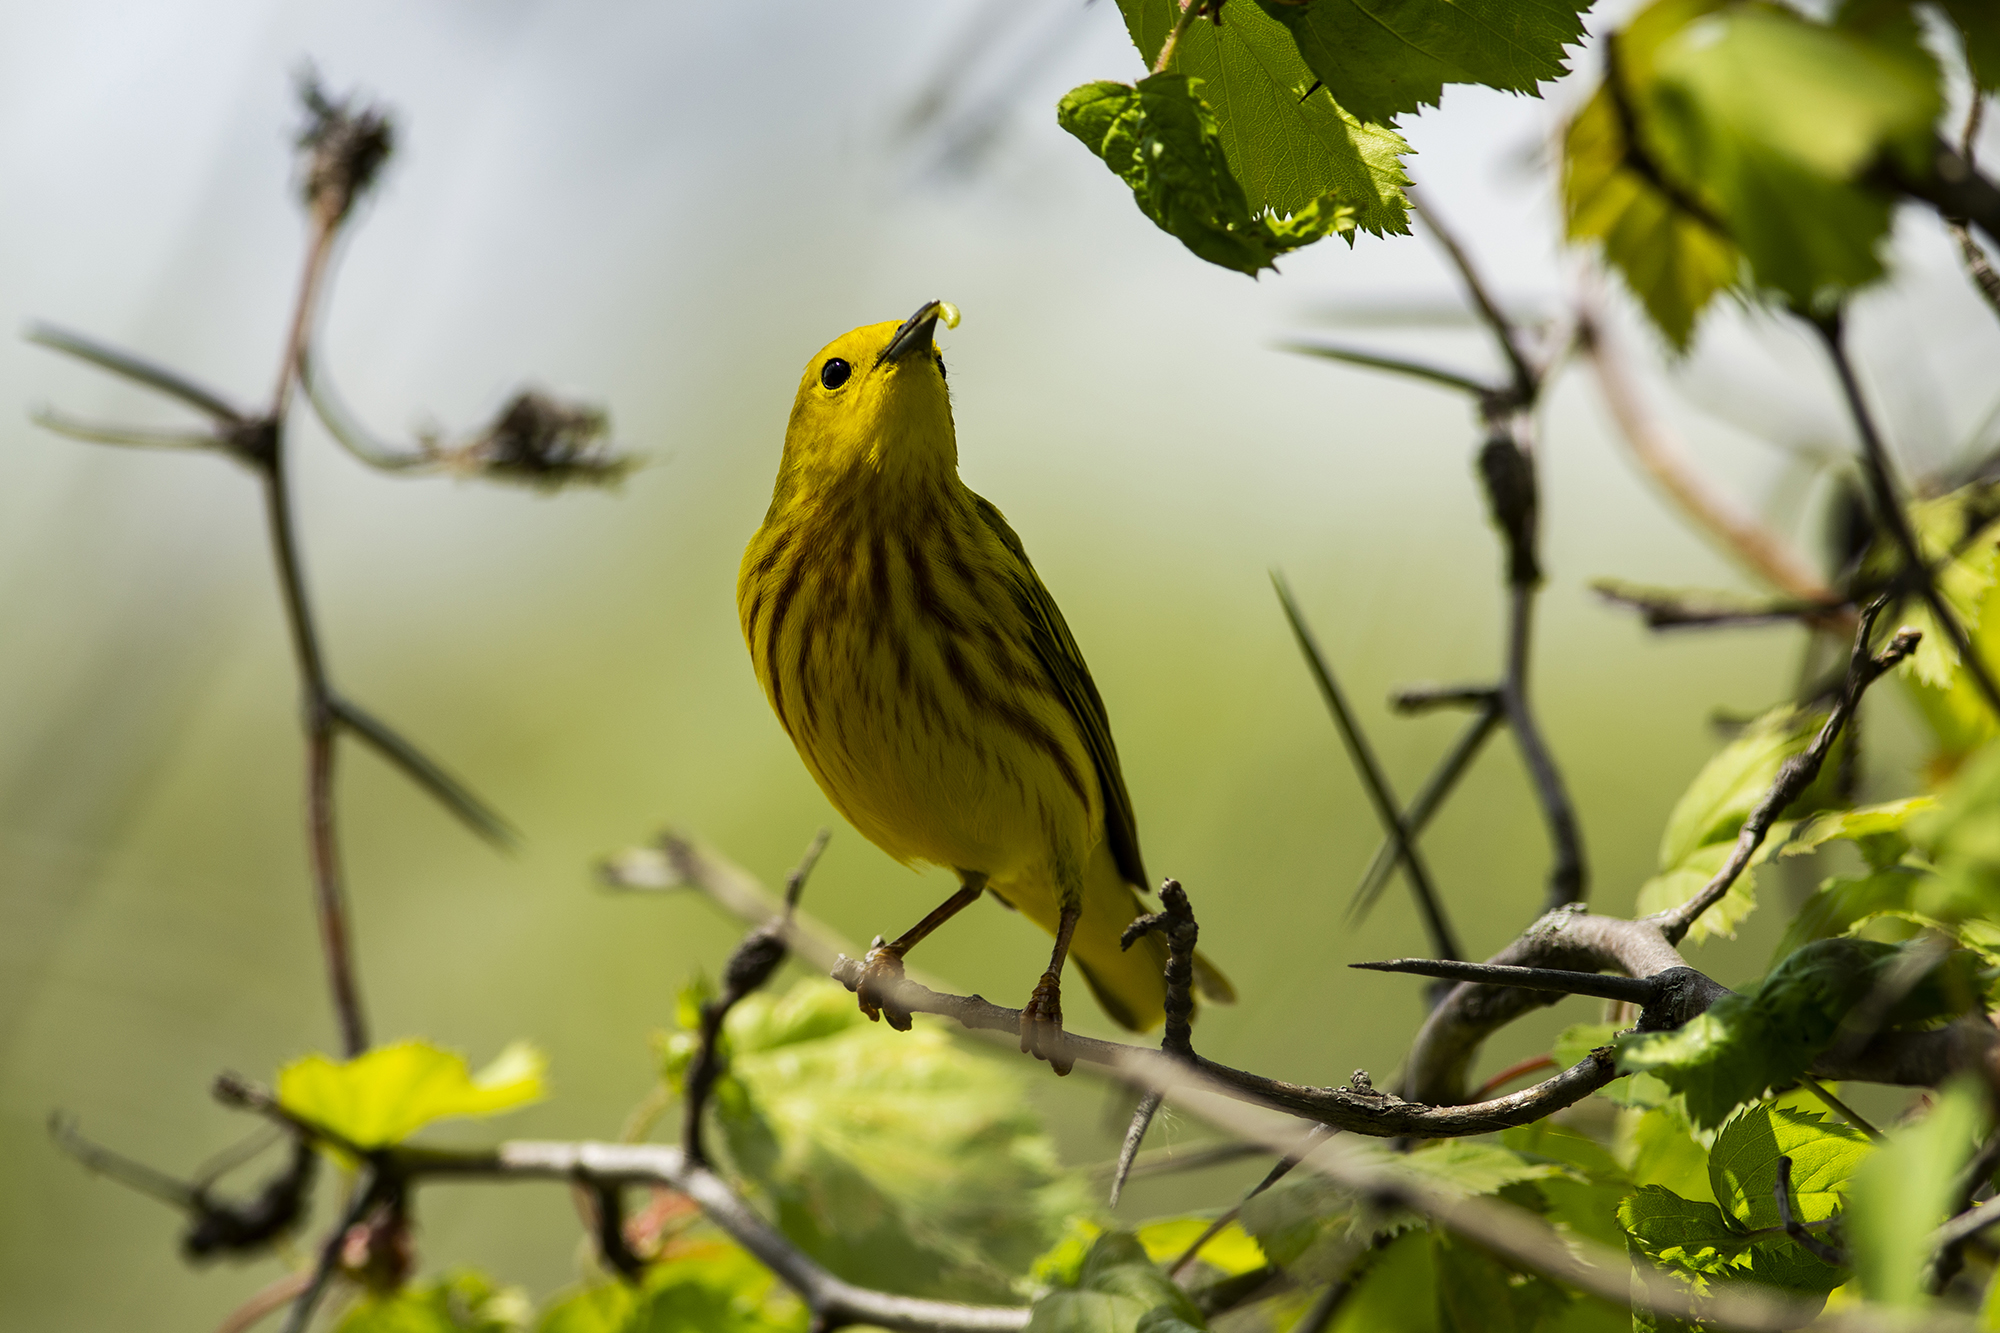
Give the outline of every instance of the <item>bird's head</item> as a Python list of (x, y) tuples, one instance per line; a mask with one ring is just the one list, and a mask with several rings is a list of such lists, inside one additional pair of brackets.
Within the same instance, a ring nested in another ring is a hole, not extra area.
[(889, 321), (855, 329), (821, 349), (804, 369), (788, 426), (780, 480), (849, 475), (862, 472), (915, 481), (956, 469), (956, 447), (943, 359), (932, 340), (937, 323), (956, 326), (959, 312), (947, 302), (932, 300), (902, 322)]

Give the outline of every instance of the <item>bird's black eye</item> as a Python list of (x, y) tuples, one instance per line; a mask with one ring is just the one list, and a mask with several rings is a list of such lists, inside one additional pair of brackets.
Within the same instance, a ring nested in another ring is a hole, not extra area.
[(831, 358), (821, 367), (820, 378), (823, 387), (829, 390), (837, 389), (847, 382), (851, 374), (851, 365), (841, 358)]
[(934, 359), (940, 374), (941, 379), (948, 379), (946, 364), (942, 354), (938, 352)]

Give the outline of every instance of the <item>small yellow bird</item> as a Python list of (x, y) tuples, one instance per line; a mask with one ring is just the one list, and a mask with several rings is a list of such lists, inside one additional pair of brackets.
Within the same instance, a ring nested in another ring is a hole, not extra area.
[[(1143, 908), (1134, 888), (1147, 885), (1133, 815), (1102, 701), (1064, 619), (999, 510), (961, 483), (944, 363), (932, 338), (939, 319), (955, 327), (956, 309), (931, 300), (905, 321), (864, 326), (827, 345), (806, 367), (795, 398), (770, 508), (744, 553), (737, 590), (739, 615), (757, 675), (779, 719), (826, 796), (858, 830), (900, 862), (931, 862), (957, 872), (962, 888), (902, 936), (870, 950), (858, 994), (863, 1011), (907, 1030), (909, 1016), (882, 1002), (881, 979), (900, 975), (908, 950), (987, 891), (1055, 936), (1051, 961), (1022, 1013), (1021, 1048), (1069, 1072), (1060, 1050), (1062, 966), (1072, 952), (1103, 1009), (1124, 1027), (1146, 1031), (1164, 1017), (1166, 943), (1153, 933), (1123, 951), (1120, 932)], [(1212, 1001), (1234, 1000), (1228, 981), (1197, 956), (1196, 985)]]

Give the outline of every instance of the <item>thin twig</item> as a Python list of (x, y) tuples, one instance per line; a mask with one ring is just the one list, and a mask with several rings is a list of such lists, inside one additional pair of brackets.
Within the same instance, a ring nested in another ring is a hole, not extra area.
[(1141, 1095), (1125, 1132), (1118, 1157), (1114, 1163), (1108, 1190), (1107, 1207), (1116, 1209), (1122, 1197), (1122, 1191), (1129, 1177), (1146, 1134), (1164, 1100), (1164, 1094), (1157, 1090), (1148, 1090)]
[(1569, 792), (1542, 733), (1529, 697), (1528, 684), (1535, 585), (1518, 580), (1510, 586), (1506, 672), (1501, 691), (1510, 728), (1536, 791), (1554, 853), (1549, 875), (1546, 905), (1551, 908), (1585, 900), (1588, 878), (1580, 825)]
[(1272, 580), (1286, 617), (1384, 829), (1396, 846), (1396, 853), (1426, 921), (1435, 953), (1447, 959), (1463, 956), (1426, 867), (1398, 808), (1398, 803), (1329, 666), (1282, 576), (1273, 570)]
[(349, 700), (335, 695), (327, 702), (337, 721), (419, 786), (477, 834), (497, 846), (511, 849), (519, 844), (519, 833), (507, 820), (478, 797), (465, 784), (391, 728)]
[(1844, 623), (1851, 630), (1852, 609), (1822, 602), (1776, 601), (1752, 601), (1723, 594), (1644, 587), (1606, 578), (1591, 582), (1591, 590), (1606, 601), (1640, 610), (1647, 629), (1660, 630), (1733, 626), (1754, 626), (1801, 621), (1816, 627), (1835, 627)]
[(46, 323), (34, 323), (26, 334), (27, 340), (84, 360), (112, 373), (161, 392), (213, 418), (220, 426), (233, 427), (245, 424), (251, 419), (219, 394), (174, 371), (140, 357)]
[(1498, 1071), (1487, 1079), (1473, 1094), (1475, 1101), (1492, 1096), (1501, 1089), (1527, 1075), (1557, 1068), (1556, 1062), (1552, 1055), (1545, 1054), (1526, 1058)]
[(1403, 375), (1464, 392), (1483, 402), (1500, 392), (1492, 386), (1463, 373), (1400, 357), (1335, 345), (1304, 342), (1280, 343), (1282, 350), (1329, 359)]
[(1655, 980), (1587, 972), (1426, 959), (1400, 959), (1349, 964), (1349, 968), (1421, 975), (1453, 980), (1574, 994), (1644, 1005), (1654, 1002), (1660, 994), (1660, 983)]
[(1796, 801), (1817, 776), (1824, 761), (1868, 686), (1915, 651), (1920, 636), (1913, 630), (1901, 630), (1879, 655), (1869, 655), (1869, 636), (1888, 599), (1879, 598), (1861, 613), (1848, 669), (1839, 694), (1823, 726), (1805, 751), (1786, 760), (1768, 792), (1746, 819), (1727, 860), (1700, 892), (1685, 902), (1654, 916), (1669, 944), (1678, 944), (1696, 920), (1729, 892), (1786, 808)]
[[(1454, 703), (1459, 695), (1468, 695), (1484, 702), (1481, 712), (1461, 733), (1460, 737), (1402, 814), (1403, 824), (1413, 838), (1420, 834), (1436, 814), (1486, 742), (1503, 721), (1504, 711), (1497, 691), (1487, 688), (1478, 690), (1432, 691), (1424, 696), (1424, 706), (1443, 706), (1448, 693)], [(1370, 910), (1397, 865), (1395, 840), (1386, 838), (1378, 847), (1348, 904), (1348, 920), (1359, 921)], [(1414, 711), (1406, 705), (1413, 691), (1392, 697), (1392, 706), (1401, 711)]]
[(1871, 1123), (1834, 1094), (1821, 1082), (1807, 1075), (1800, 1075), (1798, 1081), (1822, 1102), (1872, 1141), (1879, 1144), (1885, 1141), (1884, 1135)]
[(1420, 198), (1413, 188), (1406, 191), (1406, 197), (1422, 218), (1436, 241), (1447, 253), (1482, 319), (1492, 333), (1510, 372), (1512, 400), (1508, 407), (1526, 409), (1533, 407), (1540, 393), (1542, 376), (1531, 362), (1520, 341), (1519, 331), (1491, 295), (1463, 245), (1429, 204), (1427, 196)]
[(1499, 690), (1493, 685), (1417, 685), (1391, 692), (1388, 702), (1391, 709), (1399, 714), (1416, 715), (1442, 709), (1456, 708), (1492, 712), (1500, 708)]
[(154, 450), (197, 450), (220, 451), (226, 447), (222, 437), (213, 432), (181, 432), (149, 430), (84, 422), (43, 407), (32, 413), (30, 418), (33, 424), (73, 439), (87, 442)]
[(1922, 598), (1990, 708), (2000, 717), (2000, 690), (1961, 622), (1942, 594), (1904, 508), (1882, 438), (1869, 409), (1845, 346), (1843, 319), (1838, 311), (1830, 315), (1808, 318), (1822, 340), (1832, 362), (1862, 446), (1862, 471), (1870, 491), (1878, 521), (1889, 531), (1903, 559), (1908, 577), (1915, 581)]

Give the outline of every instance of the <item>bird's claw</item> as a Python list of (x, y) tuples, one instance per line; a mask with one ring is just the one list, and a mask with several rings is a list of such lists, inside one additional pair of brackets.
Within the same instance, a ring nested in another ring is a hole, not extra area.
[(1067, 1053), (1067, 1042), (1062, 1026), (1059, 978), (1052, 972), (1044, 972), (1020, 1017), (1021, 1052), (1047, 1061), (1057, 1075), (1068, 1075), (1074, 1067), (1074, 1057)]
[(890, 1027), (900, 1031), (909, 1031), (913, 1025), (909, 1011), (895, 1004), (884, 992), (887, 987), (903, 980), (905, 973), (901, 952), (885, 944), (879, 935), (863, 960), (861, 975), (855, 990), (860, 1009), (871, 1021), (886, 1017)]

